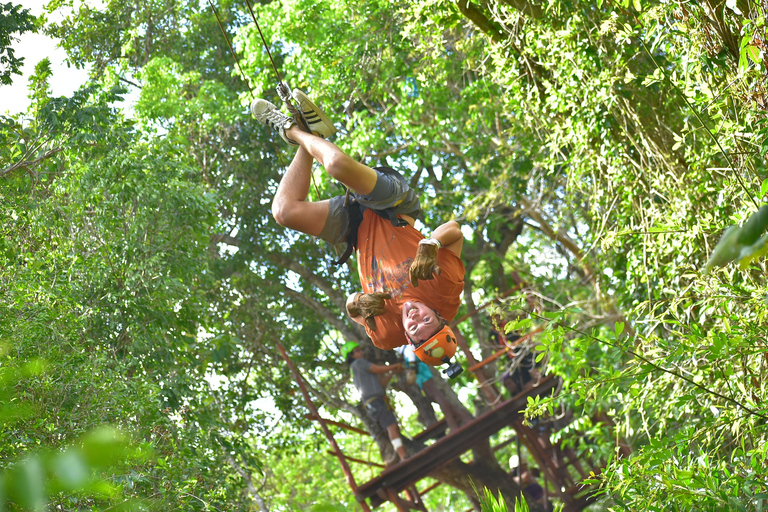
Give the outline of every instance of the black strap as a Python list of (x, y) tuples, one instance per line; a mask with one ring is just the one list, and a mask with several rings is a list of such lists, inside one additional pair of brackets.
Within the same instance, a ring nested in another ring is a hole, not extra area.
[[(354, 198), (350, 196), (345, 207), (347, 211), (349, 219), (349, 232), (346, 239), (347, 246), (344, 252), (334, 264), (338, 266), (346, 262), (358, 245), (358, 231), (363, 219), (363, 213), (366, 208), (359, 204)], [(373, 212), (386, 219), (395, 227), (404, 227), (409, 225), (407, 221), (398, 217), (394, 207), (381, 210), (372, 209)], [(374, 169), (385, 174), (397, 176), (401, 180), (405, 181), (401, 174), (397, 171), (389, 167), (375, 167)], [(421, 209), (411, 215), (414, 217), (421, 215)]]
[(345, 207), (347, 211), (349, 220), (349, 231), (346, 240), (347, 246), (344, 252), (334, 264), (338, 266), (346, 262), (357, 247), (358, 243), (358, 231), (363, 219), (363, 210), (360, 204), (353, 198), (349, 197)]
[(393, 226), (398, 227), (404, 227), (409, 224), (407, 221), (401, 218), (397, 217), (397, 215), (394, 208), (388, 208), (384, 210), (371, 210), (380, 216), (390, 221)]

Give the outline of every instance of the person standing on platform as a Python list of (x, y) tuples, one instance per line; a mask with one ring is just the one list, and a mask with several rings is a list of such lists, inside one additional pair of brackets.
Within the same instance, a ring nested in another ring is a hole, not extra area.
[(362, 347), (355, 342), (348, 342), (343, 349), (345, 360), (352, 370), (354, 384), (361, 396), (361, 402), (371, 418), (378, 422), (387, 432), (393, 447), (401, 460), (405, 460), (407, 456), (396, 418), (388, 406), (384, 389), (394, 373), (402, 370), (402, 364), (398, 363), (394, 365), (377, 365), (365, 359)]

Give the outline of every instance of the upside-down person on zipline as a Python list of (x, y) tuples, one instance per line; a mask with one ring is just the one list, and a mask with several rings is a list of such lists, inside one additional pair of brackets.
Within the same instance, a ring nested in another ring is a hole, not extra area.
[[(464, 267), (460, 257), (463, 244), (463, 235), (457, 222), (450, 221), (438, 227), (427, 239), (412, 226), (420, 211), (419, 198), (398, 172), (386, 167), (372, 168), (356, 161), (322, 137), (330, 137), (336, 130), (329, 118), (300, 91), (294, 90), (293, 94), (309, 126), (311, 133), (302, 130), (293, 118), (282, 113), (270, 102), (257, 98), (251, 105), (251, 112), (257, 120), (276, 130), (287, 143), (299, 147), (280, 183), (272, 204), (272, 214), (280, 225), (320, 238), (334, 245), (346, 241), (348, 245), (346, 258), (354, 247), (357, 251), (358, 269), (363, 292), (351, 295), (347, 302), (347, 312), (354, 321), (364, 326), (375, 346), (388, 350), (411, 342), (420, 360), (433, 365), (448, 364), (456, 349), (456, 338), (448, 324), (457, 314), (464, 285)], [(315, 202), (308, 201), (313, 160), (318, 161), (329, 175), (342, 183), (351, 190), (348, 203), (343, 195)], [(462, 371), (455, 363), (446, 372), (451, 378)]]

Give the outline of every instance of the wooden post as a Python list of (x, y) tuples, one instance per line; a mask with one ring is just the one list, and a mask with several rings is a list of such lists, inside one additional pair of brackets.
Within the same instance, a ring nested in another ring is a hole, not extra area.
[[(357, 499), (357, 486), (351, 470), (324, 419), (320, 416), (319, 412), (312, 401), (300, 375), (280, 343), (278, 343), (277, 347), (292, 373), (301, 390), (308, 407), (319, 423), (333, 450), (337, 455), (346, 479)], [(365, 500), (358, 502), (365, 512), (370, 512), (370, 508)]]

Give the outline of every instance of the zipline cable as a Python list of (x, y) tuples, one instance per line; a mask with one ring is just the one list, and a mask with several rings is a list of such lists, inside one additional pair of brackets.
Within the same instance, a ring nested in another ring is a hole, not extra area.
[[(277, 91), (279, 96), (286, 105), (290, 113), (298, 123), (301, 128), (308, 133), (311, 133), (309, 125), (300, 109), (296, 108), (292, 102), (292, 92), (287, 83), (283, 81), (270, 52), (269, 47), (263, 34), (251, 5), (250, 0), (246, 0), (247, 5), (252, 18), (261, 38), (263, 46), (268, 56), (278, 81)], [(254, 99), (253, 92), (239, 64), (239, 60), (232, 47), (217, 11), (211, 1), (207, 0), (214, 14), (231, 53), (235, 59), (239, 70), (248, 87), (252, 99)]]
[[(299, 121), (299, 126), (309, 133), (311, 133), (307, 122), (300, 110), (296, 109), (290, 101), (291, 97), (291, 90), (283, 80), (275, 64), (268, 46), (258, 23), (250, 2), (250, 0), (246, 0), (250, 13), (259, 33), (264, 47), (269, 58), (278, 81), (278, 85), (277, 90), (278, 94), (286, 104), (293, 117)], [(231, 53), (234, 58), (243, 80), (248, 88), (251, 99), (255, 99), (253, 91), (240, 65), (239, 60), (232, 46), (216, 9), (211, 0), (207, 0), (213, 12), (224, 38)], [(318, 198), (322, 198), (317, 185), (314, 179), (314, 175), (311, 173), (311, 180)], [(275, 145), (275, 152), (280, 160), (281, 166), (286, 167), (283, 162), (279, 152)]]
[(267, 54), (279, 83), (282, 84), (284, 83), (278, 70), (273, 59), (270, 51), (264, 36), (259, 25), (256, 17), (252, 8), (250, 0), (245, 0), (250, 13), (258, 31)]
[(226, 32), (222, 24), (217, 11), (211, 0), (207, 0), (213, 12), (229, 49), (235, 60), (238, 69), (240, 73), (243, 80), (248, 88), (251, 99), (255, 99), (254, 95), (249, 82), (244, 74), (240, 65), (238, 57), (234, 51)]
[(250, 0), (245, 0), (254, 23), (258, 31), (265, 49), (270, 61), (278, 82), (277, 91), (280, 97), (286, 105), (289, 111), (302, 129), (308, 133), (311, 133), (309, 125), (300, 109), (295, 106), (292, 102), (293, 99), (291, 90), (287, 83), (283, 81), (270, 52), (269, 47), (258, 22), (252, 7)]

